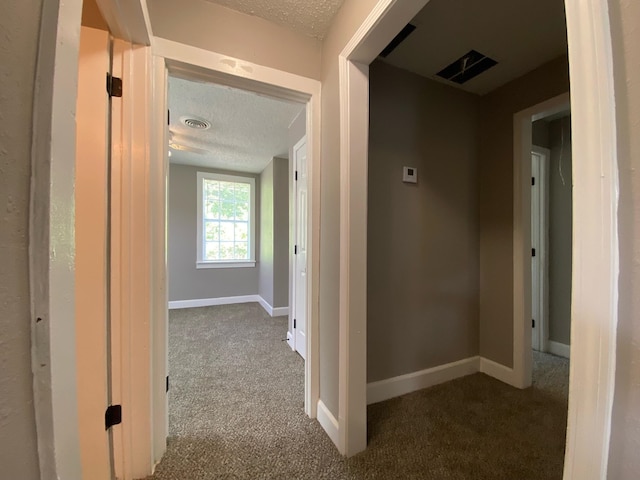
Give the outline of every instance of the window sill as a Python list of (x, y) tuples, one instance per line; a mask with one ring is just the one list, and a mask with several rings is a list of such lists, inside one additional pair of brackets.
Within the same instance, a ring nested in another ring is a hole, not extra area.
[(213, 268), (217, 269), (222, 268), (248, 268), (255, 267), (255, 261), (243, 261), (221, 262), (199, 261), (195, 264), (197, 269), (209, 269)]

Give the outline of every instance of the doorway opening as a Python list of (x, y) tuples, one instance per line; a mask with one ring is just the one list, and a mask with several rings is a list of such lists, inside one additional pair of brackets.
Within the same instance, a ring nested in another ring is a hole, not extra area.
[(227, 443), (236, 441), (238, 448), (259, 432), (265, 438), (277, 431), (277, 422), (290, 423), (292, 429), (306, 418), (303, 409), (306, 345), (308, 220), (307, 215), (308, 197), (306, 104), (205, 81), (195, 81), (187, 75), (170, 74), (168, 80), (168, 271), (168, 346), (169, 446), (166, 463), (194, 445), (213, 444), (223, 431)]

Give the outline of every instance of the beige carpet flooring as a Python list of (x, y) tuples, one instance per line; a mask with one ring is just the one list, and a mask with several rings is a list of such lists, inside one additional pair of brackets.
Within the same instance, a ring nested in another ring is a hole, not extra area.
[(171, 390), (170, 395), (170, 433), (167, 452), (151, 480), (238, 479), (475, 479), (541, 480), (562, 478), (567, 402), (568, 361), (551, 355), (535, 354), (534, 386), (526, 390), (518, 390), (482, 374), (472, 375), (368, 407), (369, 446), (365, 452), (350, 459), (340, 456), (317, 422), (308, 419), (303, 412), (303, 361), (285, 344), (286, 317), (270, 318), (257, 303), (170, 311), (169, 329)]

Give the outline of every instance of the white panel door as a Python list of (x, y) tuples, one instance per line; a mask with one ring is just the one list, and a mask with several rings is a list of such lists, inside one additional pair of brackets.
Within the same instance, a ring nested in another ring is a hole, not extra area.
[(294, 147), (295, 203), (295, 230), (294, 261), (294, 327), (295, 349), (302, 357), (306, 359), (306, 330), (307, 298), (307, 208), (308, 202), (307, 179), (307, 153), (306, 136)]
[(540, 203), (540, 177), (539, 173), (540, 169), (540, 156), (534, 152), (532, 155), (532, 186), (531, 209), (531, 230), (532, 264), (531, 268), (532, 276), (532, 348), (535, 350), (540, 350), (540, 327), (541, 323), (540, 298), (541, 293), (540, 284), (541, 277), (540, 254)]

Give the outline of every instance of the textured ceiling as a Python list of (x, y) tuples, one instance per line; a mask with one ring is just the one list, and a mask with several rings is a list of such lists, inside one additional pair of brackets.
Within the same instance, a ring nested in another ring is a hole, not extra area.
[[(261, 172), (274, 156), (288, 157), (288, 127), (305, 106), (259, 95), (254, 93), (213, 84), (201, 83), (172, 77), (169, 79), (170, 141), (171, 163), (192, 165), (196, 166), (257, 173)], [(183, 118), (194, 118), (207, 121), (212, 126), (206, 130), (195, 130), (181, 123)]]
[[(566, 25), (563, 0), (431, 0), (411, 22), (418, 28), (383, 61), (393, 65), (470, 92), (483, 95), (551, 60), (567, 52)], [(497, 65), (462, 85), (442, 79), (435, 74), (471, 50), (475, 50), (498, 61)]]
[(263, 18), (312, 37), (323, 39), (329, 27), (334, 16), (345, 0), (208, 0), (208, 1), (248, 14)]

